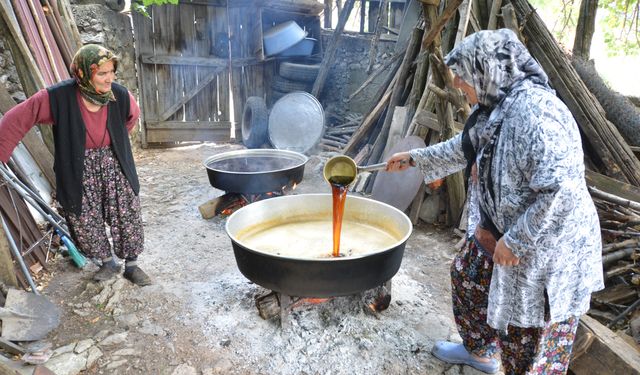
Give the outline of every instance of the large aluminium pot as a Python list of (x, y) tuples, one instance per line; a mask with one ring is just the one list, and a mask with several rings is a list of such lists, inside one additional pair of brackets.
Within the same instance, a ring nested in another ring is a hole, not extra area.
[(303, 179), (304, 167), (308, 159), (305, 155), (293, 151), (269, 149), (253, 149), (251, 150), (241, 150), (222, 153), (207, 158), (204, 162), (210, 183), (215, 188), (228, 192), (251, 194), (279, 191), (284, 187), (291, 186), (298, 183)]
[[(316, 258), (312, 259), (293, 256), (282, 256), (254, 249), (244, 243), (241, 238), (248, 228), (262, 225), (266, 228), (272, 228), (280, 223), (284, 224), (306, 220), (307, 217), (331, 220), (332, 214), (332, 196), (328, 194), (305, 194), (283, 196), (255, 202), (238, 210), (227, 219), (226, 230), (231, 240), (238, 268), (245, 277), (261, 286), (290, 296), (307, 297), (328, 297), (354, 294), (379, 286), (394, 276), (400, 267), (406, 242), (412, 231), (412, 225), (408, 217), (401, 211), (384, 203), (361, 197), (347, 196), (343, 220), (351, 220), (373, 226), (393, 234), (396, 242), (392, 245), (360, 256)], [(284, 240), (280, 245), (288, 248), (299, 246), (296, 242)], [(330, 228), (326, 235), (331, 238), (332, 234)]]

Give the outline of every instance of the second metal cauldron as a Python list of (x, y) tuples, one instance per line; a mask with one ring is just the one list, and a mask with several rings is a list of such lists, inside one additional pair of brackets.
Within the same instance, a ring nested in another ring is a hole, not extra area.
[[(404, 213), (384, 203), (360, 197), (348, 196), (344, 214), (344, 220), (355, 220), (393, 231), (398, 239), (392, 246), (360, 256), (337, 258), (322, 258), (314, 259), (275, 255), (250, 248), (237, 238), (249, 226), (262, 225), (275, 225), (279, 222), (288, 222), (300, 220), (310, 216), (331, 218), (332, 212), (332, 198), (330, 194), (306, 194), (277, 197), (253, 203), (238, 210), (227, 219), (226, 230), (231, 240), (238, 268), (248, 279), (268, 289), (292, 296), (305, 297), (328, 297), (354, 294), (379, 286), (394, 276), (400, 267), (406, 242), (412, 231), (412, 224)], [(295, 247), (297, 243), (291, 241), (280, 244), (283, 246)], [(329, 231), (326, 236), (333, 236)]]
[(305, 164), (309, 159), (304, 155), (293, 151), (266, 149), (252, 149), (226, 152), (209, 157), (204, 162), (210, 183), (215, 188), (228, 192), (252, 194), (279, 191), (284, 187), (299, 183), (303, 177)]

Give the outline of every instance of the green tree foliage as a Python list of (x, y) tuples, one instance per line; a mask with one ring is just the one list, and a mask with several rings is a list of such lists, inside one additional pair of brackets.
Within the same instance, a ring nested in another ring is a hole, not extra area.
[(640, 1), (636, 0), (614, 0), (604, 1), (600, 0), (598, 12), (604, 12), (603, 16), (600, 22), (603, 27), (606, 43), (612, 51), (618, 51), (619, 54), (630, 55), (636, 55), (640, 54), (640, 37), (638, 24), (640, 8)]
[(149, 6), (156, 5), (168, 5), (166, 4), (177, 5), (180, 0), (132, 0), (131, 5), (131, 9), (141, 13), (148, 17), (149, 15), (147, 10)]
[[(609, 55), (640, 55), (640, 34), (638, 22), (640, 15), (640, 0), (599, 0), (598, 7), (598, 15), (596, 19), (596, 29), (603, 33)], [(537, 9), (540, 14), (552, 15), (551, 19), (545, 19), (550, 29), (558, 41), (570, 48), (573, 42), (581, 0), (529, 0), (533, 7)]]

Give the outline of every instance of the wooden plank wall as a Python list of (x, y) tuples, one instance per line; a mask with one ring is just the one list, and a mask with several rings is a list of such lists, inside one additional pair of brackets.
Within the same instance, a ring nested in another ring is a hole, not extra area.
[[(149, 143), (188, 141), (231, 141), (231, 129), (242, 120), (242, 110), (247, 96), (264, 96), (264, 64), (255, 57), (256, 45), (255, 33), (259, 27), (259, 9), (255, 7), (230, 8), (227, 15), (227, 7), (186, 1), (176, 6), (153, 6), (149, 8), (151, 19), (132, 12), (140, 79), (141, 95), (140, 99), (144, 118), (142, 142), (145, 148)], [(231, 34), (233, 56), (216, 56), (214, 47), (218, 37)]]

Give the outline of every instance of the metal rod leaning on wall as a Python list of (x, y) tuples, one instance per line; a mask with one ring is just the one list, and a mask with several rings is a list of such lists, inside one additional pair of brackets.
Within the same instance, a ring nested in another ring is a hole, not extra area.
[(25, 264), (22, 256), (5, 221), (4, 217), (0, 212), (0, 220), (2, 223), (2, 229), (4, 230), (12, 252), (22, 271), (34, 294), (39, 295), (34, 282), (28, 269)]
[[(60, 225), (60, 223), (53, 218), (50, 213), (46, 212), (30, 194), (30, 190), (21, 188), (11, 176), (7, 174), (4, 166), (0, 166), (0, 174), (15, 191), (28, 203), (33, 207), (50, 223), (57, 229), (62, 233), (68, 237), (71, 238), (70, 234), (65, 228)], [(49, 209), (53, 214), (58, 215), (54, 213)], [(49, 205), (43, 204), (47, 207)]]
[(51, 216), (58, 222), (66, 222), (66, 220), (56, 212), (50, 208), (49, 204), (43, 200), (41, 196), (37, 193), (30, 187), (20, 180), (16, 175), (11, 169), (11, 168), (0, 165), (0, 174), (5, 180), (14, 182), (16, 184), (30, 196), (34, 200), (41, 205), (41, 208), (45, 209), (48, 213)]

